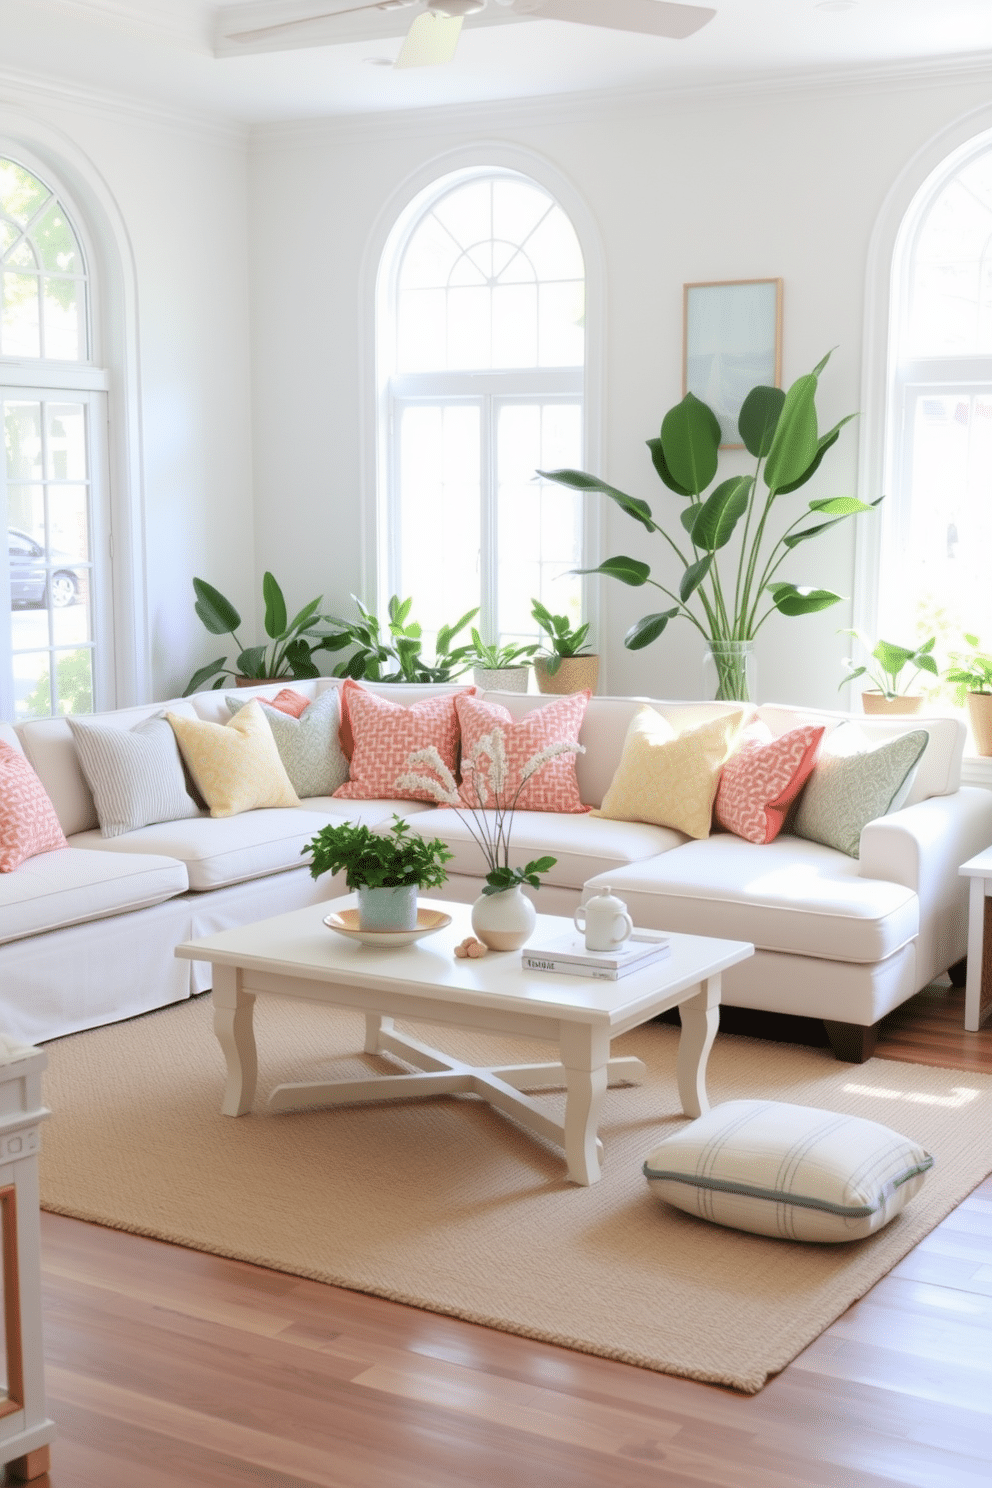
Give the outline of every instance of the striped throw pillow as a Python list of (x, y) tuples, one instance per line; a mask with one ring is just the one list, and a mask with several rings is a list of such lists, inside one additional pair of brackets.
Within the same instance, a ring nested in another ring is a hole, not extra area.
[(187, 789), (181, 757), (172, 728), (162, 714), (147, 719), (130, 729), (113, 728), (75, 717), (68, 718), (80, 764), (93, 795), (102, 836), (112, 838), (148, 825), (198, 816), (200, 810)]

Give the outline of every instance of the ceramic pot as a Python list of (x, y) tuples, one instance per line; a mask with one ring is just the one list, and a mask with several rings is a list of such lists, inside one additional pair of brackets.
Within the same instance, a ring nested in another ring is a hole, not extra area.
[(363, 930), (414, 930), (417, 925), (417, 885), (405, 885), (397, 887), (381, 887), (359, 886), (358, 891), (359, 927)]
[(532, 901), (524, 894), (520, 884), (491, 895), (481, 895), (473, 904), (471, 916), (472, 928), (477, 938), (492, 951), (513, 951), (522, 947), (533, 932), (536, 922), (536, 911)]
[(992, 694), (969, 692), (966, 697), (972, 733), (978, 754), (984, 757), (992, 757)]
[(587, 689), (594, 694), (598, 680), (599, 657), (594, 655), (581, 655), (563, 658), (557, 671), (552, 675), (547, 672), (547, 658), (537, 657), (534, 662), (534, 669), (539, 691), (543, 694), (570, 694)]
[(487, 690), (521, 693), (527, 692), (530, 666), (513, 666), (501, 668), (489, 668), (477, 667), (473, 668), (473, 679), (477, 687)]
[(920, 713), (924, 702), (924, 695), (899, 695), (893, 698), (887, 698), (879, 691), (866, 691), (861, 694), (864, 714), (883, 715), (907, 715)]

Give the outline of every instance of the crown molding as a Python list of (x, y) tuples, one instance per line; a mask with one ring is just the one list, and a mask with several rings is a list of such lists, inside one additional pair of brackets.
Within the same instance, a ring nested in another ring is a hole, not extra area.
[(473, 130), (582, 122), (641, 118), (647, 114), (701, 110), (730, 101), (758, 106), (772, 98), (787, 98), (814, 93), (823, 97), (913, 90), (923, 86), (989, 85), (992, 81), (992, 53), (866, 66), (754, 74), (746, 78), (634, 91), (613, 89), (371, 113), (352, 113), (282, 121), (260, 121), (249, 126), (253, 147), (281, 149), (341, 137), (351, 140), (434, 134), (439, 128)]
[(0, 103), (23, 108), (35, 112), (44, 107), (83, 109), (93, 115), (120, 120), (122, 115), (145, 124), (237, 147), (244, 147), (249, 137), (249, 126), (241, 121), (177, 109), (102, 90), (92, 89), (49, 75), (37, 75), (8, 68), (0, 68)]

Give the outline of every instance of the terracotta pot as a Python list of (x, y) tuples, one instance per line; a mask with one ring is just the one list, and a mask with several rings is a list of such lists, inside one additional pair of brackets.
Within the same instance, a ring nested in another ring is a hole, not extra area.
[(978, 754), (984, 757), (992, 757), (992, 694), (971, 692), (966, 695), (972, 733)]
[(492, 669), (481, 667), (473, 667), (473, 679), (477, 687), (488, 690), (525, 693), (528, 688), (530, 666), (512, 666)]
[(865, 714), (896, 715), (906, 715), (920, 713), (924, 702), (924, 695), (900, 695), (893, 698), (886, 698), (880, 691), (867, 691), (862, 693), (863, 710)]
[(595, 655), (580, 655), (572, 657), (563, 658), (557, 671), (552, 676), (547, 673), (547, 658), (535, 658), (534, 667), (539, 691), (543, 694), (569, 694), (589, 689), (594, 694), (598, 679), (599, 657)]
[(286, 685), (295, 679), (286, 676), (270, 678), (249, 678), (236, 674), (235, 681), (235, 687), (243, 688), (277, 684)]

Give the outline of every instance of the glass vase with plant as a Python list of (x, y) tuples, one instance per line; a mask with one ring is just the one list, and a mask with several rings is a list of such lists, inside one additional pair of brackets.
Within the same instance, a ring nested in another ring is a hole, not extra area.
[(365, 825), (347, 821), (323, 827), (302, 851), (311, 855), (310, 874), (315, 880), (325, 873), (345, 872), (347, 888), (358, 893), (360, 928), (412, 930), (417, 922), (416, 890), (439, 887), (447, 880), (445, 864), (453, 855), (441, 838), (427, 839), (412, 831), (409, 824), (394, 812), (393, 825), (388, 832), (375, 832)]
[(855, 638), (869, 655), (869, 661), (857, 666), (852, 658), (844, 658), (846, 675), (838, 687), (865, 675), (872, 685), (872, 691), (863, 694), (865, 712), (880, 703), (886, 705), (879, 711), (917, 711), (923, 700), (921, 694), (911, 694), (910, 690), (922, 671), (938, 679), (939, 670), (933, 653), (937, 637), (932, 636), (915, 648), (909, 648), (881, 639), (875, 646), (857, 630), (845, 629), (841, 633)]
[[(396, 781), (397, 788), (429, 796), (438, 804), (454, 808), (482, 853), (487, 869), (481, 897), (473, 909), (473, 930), (490, 949), (515, 949), (526, 942), (535, 924), (534, 904), (522, 894), (523, 884), (539, 889), (541, 878), (558, 860), (547, 854), (519, 866), (510, 866), (513, 815), (527, 782), (553, 758), (585, 751), (577, 741), (558, 741), (533, 754), (524, 764), (515, 783), (511, 783), (503, 731), (498, 727), (481, 736), (461, 761), (464, 796), (435, 746), (410, 753), (406, 770)], [(494, 913), (487, 913), (483, 901), (502, 895), (505, 900)]]
[(540, 471), (541, 476), (577, 490), (603, 493), (649, 533), (657, 533), (682, 568), (681, 577), (661, 582), (643, 559), (620, 554), (584, 572), (604, 575), (635, 588), (650, 584), (672, 602), (665, 609), (642, 616), (627, 632), (623, 644), (635, 652), (658, 640), (673, 619), (686, 618), (709, 643), (715, 661), (729, 656), (720, 684), (721, 696), (741, 700), (745, 672), (728, 643), (751, 643), (773, 613), (792, 616), (815, 613), (841, 601), (841, 596), (828, 589), (798, 584), (777, 576), (796, 546), (814, 539), (847, 518), (867, 512), (883, 498), (867, 503), (847, 495), (810, 500), (795, 517), (782, 501), (811, 480), (853, 413), (820, 435), (816, 405), (817, 383), (830, 355), (786, 390), (758, 385), (745, 397), (737, 423), (742, 443), (756, 462), (753, 474), (730, 475), (717, 482), (722, 431), (714, 412), (691, 392), (664, 415), (659, 437), (647, 441), (656, 473), (666, 487), (685, 503), (676, 520), (656, 521), (648, 504), (589, 474), (573, 470)]

